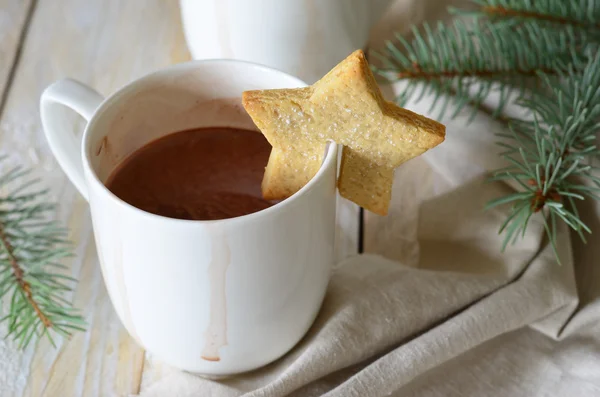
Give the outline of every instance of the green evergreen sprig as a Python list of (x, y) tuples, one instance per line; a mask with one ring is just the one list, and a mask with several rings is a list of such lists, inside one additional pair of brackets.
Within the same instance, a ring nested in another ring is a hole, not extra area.
[(83, 331), (85, 323), (78, 311), (74, 309), (64, 295), (71, 291), (75, 280), (61, 272), (64, 267), (60, 260), (72, 256), (72, 247), (66, 238), (67, 230), (51, 219), (55, 206), (47, 202), (47, 190), (35, 190), (38, 180), (20, 181), (27, 177), (28, 171), (16, 166), (0, 177), (0, 223), (0, 300), (8, 302), (8, 309), (0, 320), (8, 325), (8, 336), (15, 340), (20, 348), (24, 348), (36, 337), (46, 336), (54, 345), (53, 334), (68, 336), (75, 330)]
[[(550, 74), (564, 70), (573, 59), (579, 57), (579, 53), (572, 50), (577, 46), (578, 38), (573, 29), (555, 32), (528, 23), (516, 29), (505, 29), (497, 26), (491, 21), (484, 21), (470, 26), (462, 20), (455, 20), (451, 26), (439, 24), (434, 31), (428, 24), (424, 24), (421, 32), (417, 27), (413, 28), (414, 39), (409, 43), (402, 35), (397, 35), (398, 43), (388, 42), (386, 52), (374, 55), (381, 60), (383, 67), (374, 69), (391, 83), (403, 80), (407, 81), (407, 86), (395, 100), (402, 106), (409, 99), (421, 100), (425, 94), (434, 94), (430, 112), (438, 108), (440, 118), (444, 117), (450, 103), (454, 105), (451, 117), (455, 117), (466, 105), (473, 105), (473, 117), (479, 107), (492, 92), (499, 93), (499, 103), (492, 115), (499, 116), (513, 93), (521, 96), (527, 93), (526, 86), (527, 81), (540, 73)], [(414, 95), (420, 87), (420, 95)]]
[[(556, 253), (557, 222), (564, 222), (585, 240), (585, 234), (592, 232), (577, 213), (576, 201), (588, 199), (600, 200), (600, 181), (595, 163), (600, 153), (596, 147), (595, 137), (600, 121), (600, 64), (598, 47), (600, 43), (600, 3), (593, 0), (473, 0), (476, 10), (450, 10), (455, 14), (466, 17), (466, 21), (457, 20), (449, 26), (439, 24), (434, 31), (426, 24), (413, 30), (414, 37), (410, 42), (399, 35), (396, 43), (389, 42), (385, 51), (377, 55), (384, 67), (375, 70), (391, 82), (406, 80), (406, 88), (396, 97), (400, 105), (415, 97), (417, 87), (422, 89), (417, 101), (426, 93), (435, 94), (431, 111), (438, 109), (442, 118), (450, 102), (454, 104), (453, 118), (467, 106), (473, 106), (473, 117), (478, 109), (488, 110), (483, 103), (492, 92), (499, 92), (499, 104), (489, 113), (508, 122), (509, 132), (498, 136), (502, 139), (498, 144), (505, 150), (501, 155), (511, 166), (495, 172), (493, 179), (514, 181), (521, 189), (517, 192), (490, 202), (488, 207), (512, 203), (512, 210), (500, 230), (505, 233), (504, 246), (524, 235), (532, 216), (542, 213), (547, 234)], [(508, 119), (502, 116), (505, 106), (516, 96), (516, 103), (529, 112), (532, 118), (525, 120)], [(537, 83), (532, 91), (530, 82)]]
[(596, 133), (600, 125), (600, 55), (596, 54), (585, 64), (572, 64), (567, 72), (561, 74), (560, 83), (544, 74), (540, 75), (550, 94), (533, 94), (531, 98), (519, 100), (519, 104), (530, 111), (534, 116), (533, 120), (512, 120), (509, 124), (510, 132), (499, 136), (505, 139), (498, 143), (506, 150), (501, 154), (511, 165), (495, 172), (494, 180), (515, 180), (521, 187), (522, 191), (489, 202), (488, 208), (512, 202), (511, 213), (502, 226), (500, 231), (506, 231), (504, 246), (524, 234), (531, 216), (542, 211), (546, 230), (556, 253), (556, 221), (561, 220), (575, 230), (585, 242), (584, 232), (591, 233), (590, 228), (581, 220), (576, 208), (575, 200), (600, 199), (600, 179), (593, 173), (599, 169), (594, 164), (600, 153), (596, 145)]
[(571, 0), (567, 1), (547, 0), (472, 0), (478, 7), (474, 10), (463, 10), (451, 7), (449, 12), (459, 15), (469, 15), (488, 18), (495, 22), (502, 23), (512, 26), (518, 25), (524, 22), (532, 22), (539, 25), (541, 24), (550, 25), (555, 28), (563, 28), (567, 26), (584, 30), (592, 34), (600, 34), (600, 3), (592, 0)]

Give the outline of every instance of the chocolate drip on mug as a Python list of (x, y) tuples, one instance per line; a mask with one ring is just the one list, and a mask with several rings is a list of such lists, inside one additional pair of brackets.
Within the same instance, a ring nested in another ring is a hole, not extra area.
[(214, 231), (212, 234), (212, 255), (208, 270), (210, 294), (210, 299), (209, 303), (210, 311), (209, 324), (204, 334), (205, 343), (201, 358), (208, 361), (220, 361), (219, 349), (227, 344), (227, 310), (226, 287), (226, 275), (228, 267), (231, 261), (231, 256), (230, 249), (225, 236), (217, 225), (209, 227)]

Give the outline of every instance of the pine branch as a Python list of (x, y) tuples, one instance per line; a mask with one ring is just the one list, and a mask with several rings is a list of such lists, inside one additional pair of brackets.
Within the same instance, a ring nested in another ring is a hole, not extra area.
[(529, 20), (544, 21), (562, 25), (569, 25), (577, 27), (598, 29), (600, 28), (600, 24), (583, 21), (547, 14), (543, 14), (538, 12), (532, 11), (510, 9), (500, 6), (484, 6), (481, 11), (488, 16), (492, 18), (505, 18)]
[[(388, 41), (386, 52), (376, 55), (382, 62), (383, 68), (375, 70), (390, 82), (407, 80), (407, 87), (395, 98), (401, 106), (410, 98), (420, 100), (427, 93), (435, 95), (430, 111), (439, 110), (439, 118), (443, 117), (450, 102), (454, 102), (455, 109), (451, 117), (455, 116), (467, 105), (473, 105), (473, 116), (491, 92), (498, 92), (500, 99), (494, 117), (501, 114), (511, 94), (516, 93), (522, 96), (527, 92), (526, 84), (532, 77), (541, 74), (550, 75), (565, 70), (573, 58), (581, 57), (577, 51), (578, 37), (572, 28), (557, 32), (543, 29), (533, 24), (524, 25), (518, 28), (507, 29), (496, 26), (492, 21), (483, 20), (473, 26), (469, 26), (457, 19), (450, 27), (439, 23), (435, 32), (425, 23), (422, 34), (417, 28), (413, 29), (414, 39), (410, 42), (401, 36), (397, 36), (400, 46)], [(419, 96), (414, 94), (420, 88)]]
[(511, 131), (500, 144), (506, 151), (501, 155), (512, 165), (496, 172), (494, 179), (506, 179), (518, 181), (523, 191), (489, 202), (488, 207), (512, 203), (512, 211), (500, 231), (505, 233), (505, 245), (525, 233), (529, 218), (540, 211), (545, 215), (545, 229), (556, 252), (556, 221), (562, 220), (585, 240), (585, 233), (591, 233), (590, 229), (580, 218), (575, 206), (575, 200), (600, 199), (600, 179), (594, 174), (597, 169), (593, 164), (600, 155), (600, 151), (596, 146), (596, 132), (600, 126), (600, 54), (591, 56), (586, 64), (575, 60), (566, 72), (560, 74), (560, 84), (542, 73), (541, 77), (551, 95), (535, 94), (531, 97), (520, 99), (519, 104), (533, 112), (534, 120), (514, 120), (510, 123)]
[(44, 327), (51, 328), (53, 325), (52, 321), (42, 312), (37, 302), (33, 297), (31, 286), (24, 278), (24, 272), (18, 263), (14, 253), (14, 250), (4, 230), (3, 224), (0, 222), (0, 243), (9, 260), (13, 275), (18, 287), (22, 290), (29, 305), (31, 306), (42, 323)]
[(525, 22), (545, 23), (559, 29), (568, 26), (600, 34), (600, 3), (594, 0), (571, 0), (567, 1), (545, 0), (471, 0), (480, 7), (475, 11), (452, 8), (449, 10), (455, 14), (489, 18), (496, 22), (506, 23), (511, 26)]
[(8, 192), (0, 197), (0, 299), (8, 301), (8, 312), (0, 320), (8, 325), (8, 337), (12, 337), (18, 344), (20, 348), (26, 347), (34, 337), (46, 335), (53, 345), (52, 333), (68, 337), (73, 330), (83, 330), (84, 320), (62, 295), (70, 291), (75, 280), (59, 272), (63, 267), (60, 263), (61, 259), (72, 256), (71, 246), (66, 239), (66, 230), (47, 218), (55, 207), (45, 202), (46, 191), (30, 191), (37, 181), (30, 181), (19, 185), (17, 181), (26, 176), (27, 172), (16, 166), (0, 177), (0, 188)]
[(415, 63), (412, 70), (403, 71), (396, 74), (397, 79), (419, 79), (434, 80), (444, 78), (469, 77), (490, 78), (503, 78), (513, 76), (521, 76), (530, 77), (535, 76), (541, 72), (547, 74), (554, 74), (554, 68), (539, 68), (522, 69), (518, 67), (511, 70), (507, 70), (499, 68), (463, 70), (443, 70), (426, 72), (422, 70), (418, 63)]
[[(504, 246), (524, 235), (532, 217), (542, 215), (545, 228), (556, 254), (557, 222), (563, 221), (583, 238), (592, 231), (581, 219), (575, 201), (589, 199), (600, 200), (600, 180), (595, 162), (600, 156), (595, 136), (600, 124), (600, 2), (593, 0), (473, 0), (478, 10), (451, 10), (456, 14), (468, 17), (473, 26), (457, 21), (450, 26), (439, 25), (434, 33), (426, 24), (421, 30), (413, 29), (414, 39), (410, 42), (398, 36), (399, 45), (389, 42), (385, 52), (377, 55), (385, 66), (377, 71), (391, 82), (406, 80), (406, 87), (397, 98), (401, 105), (414, 96), (418, 88), (422, 89), (417, 101), (426, 93), (434, 94), (435, 98), (430, 111), (438, 107), (442, 118), (449, 102), (454, 102), (456, 109), (452, 117), (467, 105), (475, 111), (486, 108), (484, 101), (494, 89), (500, 93), (500, 101), (492, 116), (501, 115), (511, 93), (518, 93), (518, 103), (533, 116), (528, 120), (508, 120), (509, 132), (499, 135), (504, 159), (511, 165), (496, 172), (493, 179), (514, 181), (522, 190), (493, 201), (487, 207), (511, 204), (512, 210), (499, 231), (505, 233)], [(541, 85), (532, 90), (527, 84), (532, 80)]]

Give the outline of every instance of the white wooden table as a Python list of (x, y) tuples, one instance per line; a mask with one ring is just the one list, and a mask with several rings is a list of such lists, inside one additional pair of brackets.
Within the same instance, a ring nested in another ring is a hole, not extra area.
[[(52, 198), (60, 204), (56, 217), (69, 227), (77, 256), (67, 263), (71, 274), (80, 281), (72, 297), (76, 307), (81, 309), (89, 325), (87, 333), (77, 333), (69, 340), (59, 340), (56, 349), (44, 340), (20, 353), (9, 340), (0, 340), (0, 396), (99, 396), (135, 394), (160, 377), (164, 369), (160, 362), (150, 357), (129, 337), (113, 310), (102, 280), (91, 229), (91, 222), (87, 204), (69, 183), (53, 158), (45, 141), (39, 119), (39, 97), (45, 87), (59, 78), (72, 77), (88, 84), (107, 95), (134, 79), (168, 65), (190, 60), (180, 26), (178, 3), (174, 0), (0, 0), (0, 152), (9, 155), (8, 163), (18, 163), (32, 167), (34, 171), (52, 191)], [(390, 215), (384, 218), (366, 214), (363, 227), (359, 227), (358, 208), (342, 202), (339, 211), (338, 249), (340, 258), (357, 252), (361, 248), (397, 259), (407, 254), (412, 238), (395, 232), (401, 209), (403, 215), (415, 213), (415, 197), (429, 194), (431, 172), (423, 160), (415, 159), (403, 167), (397, 174), (398, 180), (409, 174), (414, 175), (402, 189), (394, 188), (394, 202)], [(81, 132), (84, 123), (73, 116), (73, 132)], [(359, 231), (364, 238), (359, 243)]]

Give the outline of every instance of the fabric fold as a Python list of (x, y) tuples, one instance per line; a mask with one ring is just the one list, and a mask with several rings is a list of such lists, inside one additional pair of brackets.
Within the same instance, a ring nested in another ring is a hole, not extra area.
[[(578, 299), (568, 230), (561, 224), (558, 247), (563, 266), (557, 264), (551, 247), (545, 238), (541, 219), (532, 221), (524, 238), (501, 254), (498, 227), (507, 215), (508, 207), (483, 212), (483, 204), (491, 197), (511, 190), (501, 183), (484, 183), (486, 176), (481, 176), (421, 203), (416, 221), (416, 237), (420, 255), (417, 267), (407, 266), (376, 255), (362, 255), (350, 258), (340, 265), (334, 273), (320, 315), (306, 337), (285, 357), (262, 369), (221, 381), (215, 381), (173, 370), (166, 377), (144, 390), (141, 396), (246, 396), (250, 397), (301, 396), (347, 396), (474, 395), (473, 390), (491, 395), (502, 390), (521, 390), (512, 383), (498, 388), (498, 376), (509, 376), (504, 373), (496, 373), (481, 362), (491, 349), (502, 351), (496, 340), (505, 338), (510, 345), (510, 335), (535, 340), (530, 346), (541, 358), (539, 363), (531, 363), (531, 371), (538, 372), (538, 366), (554, 365), (548, 351), (577, 307)], [(482, 383), (475, 388), (439, 380), (441, 368), (477, 375)], [(588, 388), (596, 393), (595, 384), (587, 380), (578, 383), (586, 396)], [(530, 395), (537, 395), (535, 389), (529, 389)]]

